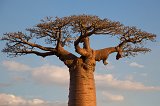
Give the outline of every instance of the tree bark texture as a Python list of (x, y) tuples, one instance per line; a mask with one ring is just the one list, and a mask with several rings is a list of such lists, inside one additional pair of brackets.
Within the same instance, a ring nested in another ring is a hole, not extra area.
[(86, 64), (89, 66), (86, 66), (84, 65), (82, 60), (80, 59), (78, 60), (77, 60), (75, 65), (74, 66), (70, 68), (70, 80), (69, 97), (68, 106), (96, 106), (96, 92), (95, 88), (94, 73), (94, 69), (95, 65), (91, 63), (92, 64)]

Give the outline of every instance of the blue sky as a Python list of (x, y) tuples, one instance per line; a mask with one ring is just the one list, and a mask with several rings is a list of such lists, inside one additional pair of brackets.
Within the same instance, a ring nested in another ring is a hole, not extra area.
[[(160, 26), (160, 12), (159, 0), (115, 0), (0, 0), (0, 37), (6, 32), (26, 31), (24, 29), (31, 27), (40, 22), (40, 20), (47, 16), (57, 16), (61, 17), (65, 16), (83, 14), (87, 14), (96, 15), (102, 18), (108, 18), (114, 21), (119, 21), (125, 25), (135, 26), (149, 32), (153, 33), (157, 35), (157, 42), (153, 43), (150, 42), (146, 45), (151, 48), (152, 52), (144, 55), (142, 54), (130, 59), (126, 58), (119, 60), (120, 61), (115, 60), (115, 55), (110, 56), (108, 60), (109, 64), (105, 67), (101, 62), (97, 63), (95, 75), (97, 91), (97, 106), (117, 106), (115, 105), (124, 106), (156, 106), (160, 104), (159, 97), (160, 99), (160, 67), (159, 69), (160, 61), (159, 63), (160, 55), (160, 30), (159, 32)], [(4, 105), (9, 106), (67, 106), (68, 94), (68, 69), (54, 56), (43, 59), (34, 55), (30, 55), (14, 58), (8, 58), (6, 54), (0, 53), (0, 106)], [(97, 37), (92, 37), (91, 43), (93, 48), (101, 48), (113, 45), (114, 38)], [(1, 40), (0, 45), (0, 50), (2, 50), (5, 44)]]

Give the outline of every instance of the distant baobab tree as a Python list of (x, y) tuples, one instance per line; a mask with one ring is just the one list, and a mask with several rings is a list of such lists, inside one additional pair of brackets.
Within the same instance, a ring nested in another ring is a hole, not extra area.
[[(51, 18), (49, 17), (40, 21), (42, 22), (38, 24), (32, 28), (26, 29), (27, 33), (19, 32), (13, 32), (5, 33), (1, 40), (6, 41), (6, 47), (2, 51), (13, 57), (30, 54), (34, 54), (38, 56), (45, 57), (54, 55), (58, 57), (69, 69), (70, 76), (69, 97), (68, 106), (96, 106), (96, 96), (94, 74), (96, 62), (102, 61), (106, 65), (108, 64), (106, 60), (111, 53), (116, 53), (116, 58), (117, 60), (121, 58), (131, 56), (135, 56), (139, 53), (145, 53), (151, 50), (148, 48), (144, 47), (145, 41), (154, 41), (156, 37), (156, 34), (149, 33), (135, 27), (125, 26), (119, 22), (115, 22), (110, 20), (106, 18), (102, 19), (97, 16), (88, 15), (82, 14), (84, 15), (73, 15), (60, 18), (59, 17)], [(90, 45), (90, 36), (100, 36), (102, 35), (111, 36), (115, 36), (119, 39), (119, 44), (112, 47), (108, 47), (102, 48), (98, 50), (94, 50)], [(65, 47), (73, 44), (75, 52), (73, 53), (68, 51)], [(75, 53), (78, 53), (78, 57)]]

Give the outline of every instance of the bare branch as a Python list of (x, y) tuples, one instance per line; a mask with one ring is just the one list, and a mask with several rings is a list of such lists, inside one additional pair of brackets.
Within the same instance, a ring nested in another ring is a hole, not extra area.
[(97, 61), (101, 61), (102, 60), (104, 64), (105, 65), (109, 64), (105, 61), (108, 59), (109, 55), (115, 52), (117, 52), (117, 47), (108, 47), (110, 48), (98, 49), (100, 50), (95, 50), (95, 60)]
[[(75, 49), (76, 52), (83, 56), (89, 56), (91, 51), (93, 50), (90, 48), (90, 44), (89, 37), (86, 36), (85, 38), (82, 34), (74, 43)], [(79, 43), (83, 43), (83, 47), (82, 49), (79, 45)]]
[(120, 52), (121, 50), (121, 55), (123, 55), (123, 57), (132, 56), (134, 56), (138, 54), (139, 53), (145, 53), (150, 52), (150, 49), (143, 47), (143, 45), (146, 41), (150, 40), (151, 41), (155, 41), (156, 35), (154, 34), (143, 31), (140, 31), (142, 30), (135, 28), (137, 27), (123, 27), (122, 34), (121, 32), (120, 39), (119, 37), (121, 43), (118, 45)]
[(22, 55), (29, 54), (36, 54), (38, 56), (44, 57), (54, 55), (56, 55), (56, 52), (45, 52), (31, 51), (26, 50), (24, 51), (18, 51), (17, 53)]
[(10, 47), (11, 45), (14, 46), (23, 46), (27, 48), (31, 47), (34, 48), (35, 47), (42, 50), (47, 51), (51, 51), (55, 48), (47, 47), (46, 47), (33, 43), (28, 41), (32, 39), (33, 38), (29, 37), (21, 32), (17, 32), (19, 33), (6, 33), (4, 37), (3, 36), (1, 40), (2, 40), (8, 41), (8, 46), (10, 43)]

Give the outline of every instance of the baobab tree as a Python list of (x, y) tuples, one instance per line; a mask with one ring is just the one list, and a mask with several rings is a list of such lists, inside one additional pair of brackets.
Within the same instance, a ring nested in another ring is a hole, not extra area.
[[(13, 57), (30, 54), (34, 54), (38, 56), (45, 57), (54, 55), (58, 57), (69, 69), (70, 76), (69, 97), (68, 106), (96, 106), (96, 97), (94, 75), (96, 61), (102, 61), (104, 65), (108, 65), (107, 61), (106, 61), (110, 54), (116, 53), (116, 58), (117, 60), (121, 58), (131, 56), (135, 56), (139, 53), (145, 53), (151, 50), (148, 48), (144, 47), (145, 41), (154, 41), (156, 37), (156, 34), (149, 33), (135, 27), (125, 26), (119, 22), (112, 21), (106, 18), (102, 19), (97, 16), (87, 15), (74, 15), (66, 17), (59, 18), (59, 17), (52, 18), (48, 17), (45, 19), (41, 20), (41, 22), (32, 28), (26, 29), (27, 33), (17, 32), (5, 33), (1, 40), (6, 41), (6, 47), (2, 51)], [(102, 36), (100, 35), (112, 36), (119, 39), (119, 43), (113, 47), (108, 47), (102, 48), (98, 50), (94, 50), (90, 45), (90, 37), (93, 36)], [(65, 47), (72, 45), (76, 53), (69, 52)]]

